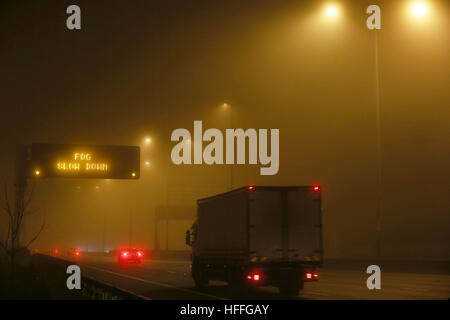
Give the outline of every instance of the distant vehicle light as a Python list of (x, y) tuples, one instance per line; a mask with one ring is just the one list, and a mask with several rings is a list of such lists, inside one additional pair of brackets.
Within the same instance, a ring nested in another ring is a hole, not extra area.
[(313, 276), (314, 278), (318, 278), (320, 276), (316, 273), (314, 273)]
[(124, 257), (127, 257), (128, 256), (128, 252), (126, 251), (122, 253), (123, 258)]
[(253, 276), (249, 275), (248, 274), (247, 279), (251, 280), (253, 278), (251, 277)]
[(312, 274), (310, 273), (306, 273), (306, 278), (308, 279), (312, 279)]
[(254, 190), (254, 186), (250, 186), (249, 185), (248, 190)]
[(75, 255), (78, 256), (80, 255), (80, 252), (76, 251), (78, 252), (75, 252)]
[(319, 191), (320, 189), (320, 187), (318, 186), (314, 186), (313, 189), (315, 191)]
[(138, 250), (137, 255), (140, 257), (143, 255), (141, 251), (140, 253)]
[(253, 276), (253, 280), (258, 281), (260, 280), (260, 275), (258, 274), (254, 274)]

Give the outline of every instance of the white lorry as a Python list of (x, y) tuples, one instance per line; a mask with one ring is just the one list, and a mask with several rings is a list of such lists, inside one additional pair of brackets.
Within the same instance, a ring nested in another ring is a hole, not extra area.
[(220, 280), (228, 282), (230, 286), (237, 288), (270, 285), (278, 287), (281, 294), (296, 296), (306, 281), (318, 281), (319, 275), (317, 269), (322, 266), (323, 249), (322, 244), (321, 192), (319, 186), (272, 187), (260, 186), (249, 186), (214, 196), (198, 200), (197, 219), (190, 229), (186, 231), (186, 244), (192, 246), (192, 276), (198, 288), (207, 285), (209, 280)]

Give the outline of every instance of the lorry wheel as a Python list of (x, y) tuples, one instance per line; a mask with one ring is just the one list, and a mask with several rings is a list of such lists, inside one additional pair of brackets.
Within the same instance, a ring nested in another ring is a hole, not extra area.
[(246, 288), (246, 286), (243, 280), (237, 277), (233, 278), (228, 280), (228, 286), (230, 291), (233, 292), (241, 292), (245, 290)]
[(302, 286), (301, 284), (294, 281), (291, 281), (293, 282), (283, 284), (278, 287), (279, 291), (279, 292), (281, 295), (290, 296), (297, 296)]
[(209, 281), (204, 275), (200, 264), (195, 260), (194, 260), (192, 264), (192, 276), (194, 281), (197, 288), (202, 288), (208, 285)]
[(234, 268), (230, 268), (228, 276), (228, 281), (227, 279), (229, 290), (234, 293), (235, 293), (244, 291), (246, 287), (246, 284), (243, 278), (243, 274), (240, 268), (236, 267), (232, 267)]

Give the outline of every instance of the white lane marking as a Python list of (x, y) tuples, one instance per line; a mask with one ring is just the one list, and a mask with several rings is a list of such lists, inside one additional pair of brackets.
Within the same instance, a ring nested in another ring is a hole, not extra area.
[(227, 299), (220, 297), (204, 293), (193, 291), (194, 290), (185, 289), (169, 285), (164, 283), (153, 281), (148, 280), (128, 275), (124, 274), (118, 273), (104, 269), (99, 268), (88, 265), (83, 265), (89, 268), (108, 273), (118, 276), (126, 278), (143, 282), (147, 283), (164, 287), (173, 289), (189, 293), (199, 295), (210, 297), (216, 299), (223, 300), (227, 300)]
[(401, 287), (400, 289), (408, 291), (416, 291), (427, 292), (431, 292), (431, 290), (425, 288), (413, 287)]
[(327, 293), (320, 292), (314, 291), (305, 291), (301, 293), (300, 296), (305, 295), (311, 294), (313, 295), (328, 296), (330, 295)]
[(179, 264), (190, 265), (191, 263), (190, 261), (172, 260), (157, 260), (149, 259), (148, 262), (154, 263), (171, 264)]

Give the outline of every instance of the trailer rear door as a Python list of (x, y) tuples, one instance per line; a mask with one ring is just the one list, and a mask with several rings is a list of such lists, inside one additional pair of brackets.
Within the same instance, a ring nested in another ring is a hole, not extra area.
[(321, 249), (322, 245), (321, 230), (321, 210), (320, 191), (316, 191), (311, 187), (256, 187), (254, 191), (249, 193), (249, 239), (250, 257), (263, 257), (273, 260), (296, 260), (321, 261), (322, 254)]
[(304, 188), (292, 189), (287, 192), (287, 224), (288, 235), (287, 244), (288, 258), (294, 259), (318, 261), (322, 261), (322, 240), (321, 211), (320, 190), (314, 190), (314, 188)]

